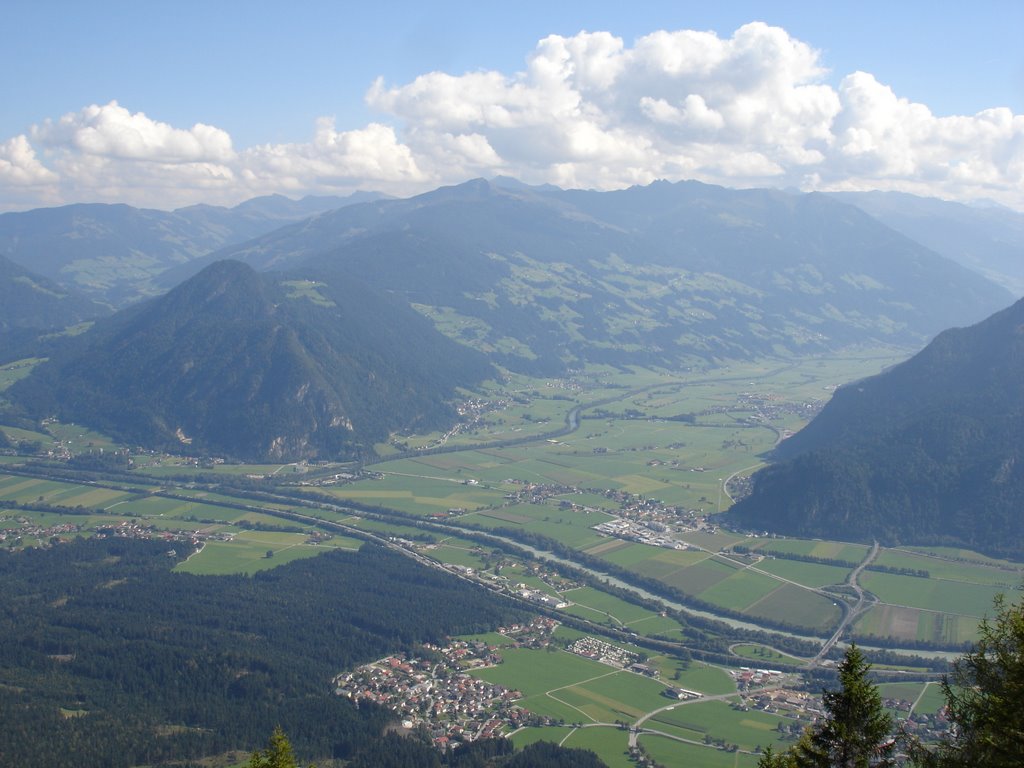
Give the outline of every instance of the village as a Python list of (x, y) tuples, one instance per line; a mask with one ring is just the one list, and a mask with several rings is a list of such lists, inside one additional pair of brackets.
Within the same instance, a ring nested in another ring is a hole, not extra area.
[(25, 515), (15, 515), (0, 516), (0, 544), (16, 547), (29, 545), (42, 548), (58, 544), (76, 536), (90, 535), (96, 538), (113, 538), (162, 541), (180, 543), (190, 552), (201, 548), (207, 540), (230, 541), (234, 534), (223, 532), (186, 529), (170, 530), (129, 520), (114, 524), (113, 522), (90, 526), (69, 522), (62, 522), (51, 525), (42, 524)]
[[(443, 647), (426, 645), (422, 656), (389, 656), (334, 678), (335, 693), (355, 701), (369, 701), (386, 707), (399, 716), (405, 729), (425, 728), (439, 750), (451, 744), (495, 736), (507, 729), (514, 729), (538, 719), (516, 703), (523, 696), (520, 692), (473, 677), (466, 671), (502, 664), (502, 658), (495, 647), (478, 640), (455, 640)], [(553, 619), (537, 616), (527, 624), (499, 628), (498, 632), (508, 638), (511, 646), (546, 647), (557, 624)]]

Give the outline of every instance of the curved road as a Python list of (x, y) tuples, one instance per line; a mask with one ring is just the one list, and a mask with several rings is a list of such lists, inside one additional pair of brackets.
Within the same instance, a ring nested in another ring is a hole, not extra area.
[[(737, 691), (725, 694), (710, 695), (684, 700), (676, 701), (647, 713), (636, 720), (630, 728), (629, 747), (635, 747), (637, 743), (637, 736), (645, 732), (652, 733), (661, 733), (641, 727), (646, 721), (662, 712), (674, 709), (688, 704), (701, 703), (712, 701), (722, 701), (737, 697)], [(758, 689), (758, 692), (776, 690), (782, 687), (781, 685), (774, 685)], [(704, 745), (700, 742), (692, 742), (698, 744)]]
[[(831, 648), (835, 646), (848, 626), (865, 611), (877, 602), (877, 598), (867, 595), (858, 582), (861, 573), (876, 559), (879, 549), (879, 543), (874, 541), (871, 549), (865, 558), (849, 575), (846, 583), (856, 591), (858, 598), (857, 603), (851, 608), (844, 608), (844, 616), (835, 632), (823, 646), (817, 655), (809, 662), (808, 666), (813, 667), (818, 665)], [(845, 606), (845, 603), (838, 603)]]

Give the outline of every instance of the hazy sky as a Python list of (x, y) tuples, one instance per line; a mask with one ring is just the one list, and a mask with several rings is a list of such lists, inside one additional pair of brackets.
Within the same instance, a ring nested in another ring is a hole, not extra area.
[(769, 186), (814, 189), (897, 189), (952, 199), (994, 199), (1024, 211), (1024, 1), (958, 2), (643, 2), (375, 2), (124, 2), (42, 2), (12, 2), (4, 11), (5, 43), (0, 49), (0, 211), (95, 200), (167, 208), (198, 202), (232, 204), (259, 194), (340, 194), (368, 188), (403, 195), (478, 176), (511, 175), (528, 182), (606, 189), (686, 177), (738, 187)]

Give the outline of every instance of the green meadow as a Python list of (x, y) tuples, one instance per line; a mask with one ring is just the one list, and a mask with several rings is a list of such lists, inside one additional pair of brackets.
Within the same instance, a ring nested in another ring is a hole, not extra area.
[(258, 571), (265, 570), (302, 558), (315, 556), (331, 549), (354, 550), (362, 543), (353, 539), (337, 537), (319, 545), (308, 544), (306, 534), (280, 533), (245, 531), (239, 533), (229, 542), (209, 541), (204, 544), (202, 549), (177, 566), (177, 570), (199, 575), (253, 574)]
[(838, 567), (777, 558), (763, 560), (756, 565), (757, 569), (807, 587), (818, 588), (829, 585), (844, 584), (850, 572), (849, 569)]
[(44, 361), (42, 358), (27, 358), (0, 365), (0, 392), (2, 392), (16, 382), (29, 375), (35, 366)]
[(788, 727), (793, 719), (754, 710), (743, 711), (733, 706), (736, 702), (716, 701), (703, 702), (696, 700), (657, 714), (648, 722), (653, 729), (658, 724), (673, 726), (691, 734), (690, 738), (701, 740), (706, 736), (716, 739), (724, 739), (726, 743), (738, 745), (740, 749), (752, 751), (758, 746), (786, 746), (777, 728), (781, 724)]
[(590, 587), (583, 587), (562, 592), (564, 599), (574, 602), (574, 607), (583, 608), (603, 619), (610, 617), (619, 625), (639, 625), (652, 618), (661, 618), (658, 614), (648, 609), (628, 602), (608, 593), (597, 590)]
[(861, 583), (882, 601), (894, 605), (968, 616), (979, 618), (991, 609), (995, 595), (1005, 593), (1006, 589), (986, 584), (976, 584), (954, 581), (913, 577), (867, 571), (862, 574)]
[(674, 685), (703, 693), (707, 695), (721, 695), (735, 692), (736, 685), (732, 678), (723, 668), (701, 662), (691, 662), (679, 675), (677, 680), (673, 681)]
[[(571, 748), (591, 750), (600, 755), (603, 761), (611, 768), (633, 768), (637, 764), (629, 759), (628, 750), (628, 731), (613, 727), (589, 727), (574, 729), (562, 738), (561, 744), (566, 747)], [(554, 735), (561, 735), (557, 730)]]
[(665, 736), (645, 734), (639, 737), (639, 742), (648, 754), (660, 765), (673, 766), (686, 766), (686, 768), (753, 768), (757, 763), (757, 756), (738, 752), (733, 753), (710, 746), (682, 742)]
[(870, 546), (829, 541), (788, 538), (759, 538), (743, 542), (752, 549), (766, 549), (801, 556), (809, 556), (817, 558), (840, 560), (847, 562), (859, 563), (869, 554)]
[(520, 705), (534, 713), (571, 722), (613, 723), (617, 720), (634, 719), (664, 703), (665, 684), (640, 675), (584, 658), (553, 647), (544, 650), (508, 649), (501, 651), (503, 663), (494, 667), (472, 671), (473, 676), (519, 690), (525, 695)]
[(898, 549), (883, 549), (876, 560), (876, 564), (897, 568), (905, 568), (928, 571), (929, 578), (983, 585), (987, 584), (1007, 589), (1014, 589), (1020, 586), (1024, 575), (1024, 565), (988, 559), (984, 561), (968, 560), (957, 560), (937, 554), (927, 554)]
[(603, 536), (592, 529), (594, 525), (614, 518), (602, 512), (586, 512), (560, 509), (556, 501), (543, 504), (512, 504), (495, 509), (484, 509), (459, 517), (458, 523), (486, 528), (517, 528), (549, 537), (575, 548), (585, 548), (603, 540)]

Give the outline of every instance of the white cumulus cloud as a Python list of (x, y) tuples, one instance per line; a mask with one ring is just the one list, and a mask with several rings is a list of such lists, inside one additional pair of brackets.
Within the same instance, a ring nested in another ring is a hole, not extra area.
[(393, 188), (420, 182), (424, 177), (409, 149), (400, 144), (392, 127), (375, 123), (358, 130), (338, 132), (331, 118), (320, 118), (313, 139), (307, 143), (268, 145), (258, 146), (245, 151), (240, 159), (241, 172), (247, 184), (255, 191), (272, 189), (299, 191), (367, 187), (376, 189)]
[(777, 28), (753, 22), (725, 40), (710, 32), (657, 32), (639, 39), (631, 48), (609, 33), (581, 33), (573, 37), (550, 36), (539, 42), (521, 73), (484, 72), (457, 77), (441, 73), (424, 74), (408, 84), (388, 88), (378, 81), (366, 96), (370, 105), (406, 125), (408, 141), (418, 156), (433, 157), (443, 137), (466, 133), (484, 137), (497, 154), (490, 163), (533, 181), (573, 181), (584, 186), (613, 187), (661, 177), (695, 176), (711, 181), (735, 181), (738, 175), (754, 183), (776, 180), (791, 166), (817, 162), (831, 136), (830, 124), (841, 109), (837, 93), (820, 82), (825, 73), (814, 50)]
[(337, 126), (331, 117), (320, 118), (306, 141), (259, 145), (236, 150), (227, 131), (200, 123), (188, 128), (176, 127), (110, 102), (39, 123), (25, 134), (0, 143), (0, 180), (6, 193), (0, 204), (23, 206), (41, 200), (115, 200), (166, 207), (194, 202), (233, 202), (265, 192), (342, 193), (363, 187), (403, 195), (476, 176), (511, 175), (528, 182), (608, 189), (666, 179), (692, 178), (732, 186), (796, 186), (805, 189), (896, 189), (952, 199), (990, 198), (1024, 210), (1024, 117), (998, 105), (974, 115), (936, 117), (928, 107), (903, 98), (871, 73), (848, 73), (832, 87), (820, 52), (782, 29), (754, 21), (727, 37), (693, 30), (655, 31), (630, 43), (605, 31), (546, 36), (526, 57), (522, 71), (426, 72), (402, 84), (370, 83), (365, 101), (380, 117), (366, 126)]
[(0, 144), (0, 183), (15, 186), (38, 186), (50, 183), (57, 179), (56, 174), (49, 170), (37, 159), (35, 151), (25, 136), (21, 135), (10, 139)]
[(43, 165), (37, 157), (34, 149), (23, 134), (0, 143), (0, 205), (22, 206), (26, 203), (33, 205), (48, 205), (61, 201), (54, 194), (53, 188), (58, 179), (58, 175)]
[(34, 142), (49, 147), (57, 147), (90, 155), (112, 158), (161, 162), (229, 162), (234, 155), (230, 136), (223, 130), (199, 122), (190, 129), (179, 129), (149, 118), (143, 113), (133, 113), (113, 101), (103, 106), (91, 105), (76, 113), (68, 113), (56, 121), (48, 120), (32, 128), (31, 137)]

